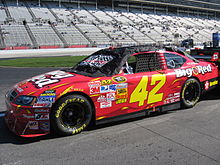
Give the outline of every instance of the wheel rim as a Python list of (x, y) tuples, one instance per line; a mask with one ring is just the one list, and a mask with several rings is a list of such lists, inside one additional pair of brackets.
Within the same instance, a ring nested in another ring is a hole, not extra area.
[(194, 102), (198, 96), (199, 92), (199, 90), (197, 84), (193, 83), (192, 85), (191, 83), (188, 87), (187, 85), (184, 95), (185, 100), (188, 102)]
[(82, 125), (82, 123), (84, 123), (86, 115), (85, 117), (85, 108), (81, 105), (77, 103), (73, 103), (68, 105), (64, 108), (64, 109), (61, 115), (61, 121), (65, 127), (74, 127)]

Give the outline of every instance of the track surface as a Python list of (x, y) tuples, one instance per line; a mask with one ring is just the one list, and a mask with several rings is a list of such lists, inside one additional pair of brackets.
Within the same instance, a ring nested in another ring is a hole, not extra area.
[(54, 68), (39, 69), (37, 68), (0, 68), (0, 158), (0, 164), (6, 165), (55, 164), (107, 164), (111, 165), (116, 164), (124, 165), (122, 164), (173, 165), (215, 165), (220, 164), (220, 91), (219, 89), (206, 94), (198, 104), (194, 108), (183, 110), (171, 111), (166, 114), (143, 118), (117, 123), (99, 126), (83, 132), (77, 135), (68, 137), (58, 137), (52, 135), (31, 139), (23, 139), (16, 136), (8, 131), (4, 123), (2, 115), (5, 109), (4, 100), (4, 95), (8, 88), (17, 82), (43, 72), (54, 70)]

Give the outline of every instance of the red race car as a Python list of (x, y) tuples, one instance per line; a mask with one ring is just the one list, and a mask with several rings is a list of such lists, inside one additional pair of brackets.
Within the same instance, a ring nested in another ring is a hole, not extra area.
[(6, 95), (6, 99), (7, 111), (5, 116), (5, 120), (9, 129), (18, 135), (25, 137), (33, 137), (48, 134), (52, 130), (61, 135), (69, 135), (76, 134), (82, 131), (92, 122), (96, 124), (101, 124), (112, 121), (121, 120), (144, 115), (157, 111), (162, 112), (173, 109), (193, 107), (199, 100), (200, 96), (203, 92), (218, 86), (219, 77), (218, 66), (213, 62), (199, 61), (188, 55), (181, 54), (176, 52), (163, 50), (149, 51), (142, 47), (124, 47), (120, 48), (110, 48), (97, 51), (80, 62), (72, 68), (54, 71), (37, 76), (21, 82), (15, 85)]

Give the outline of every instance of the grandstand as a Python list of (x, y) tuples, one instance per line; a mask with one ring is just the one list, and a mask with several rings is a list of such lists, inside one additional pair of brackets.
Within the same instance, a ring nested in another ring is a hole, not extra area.
[(83, 1), (79, 0), (39, 0), (35, 1), (21, 0), (0, 0), (0, 49), (18, 49), (41, 48), (81, 47), (99, 47), (129, 45), (141, 45), (145, 44), (152, 45), (156, 44), (161, 45), (180, 45), (182, 40), (193, 39), (195, 45), (201, 45), (205, 43), (210, 43), (212, 39), (212, 33), (220, 31), (220, 2), (217, 0), (184, 0), (180, 1), (176, 0), (90, 0)]

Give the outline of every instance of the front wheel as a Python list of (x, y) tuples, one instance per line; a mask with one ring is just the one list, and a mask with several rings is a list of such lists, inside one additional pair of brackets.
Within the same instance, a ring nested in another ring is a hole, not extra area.
[(181, 94), (181, 100), (182, 108), (190, 108), (194, 106), (199, 100), (201, 93), (201, 87), (199, 82), (197, 82), (199, 81), (193, 78), (191, 78), (187, 80), (183, 86)]
[(65, 97), (58, 101), (58, 102), (55, 106), (51, 112), (51, 124), (53, 131), (58, 134), (64, 136), (71, 135), (79, 133), (85, 129), (89, 124), (92, 118), (92, 116), (93, 112), (92, 107), (88, 99), (84, 96), (75, 94), (76, 95), (70, 95)]

